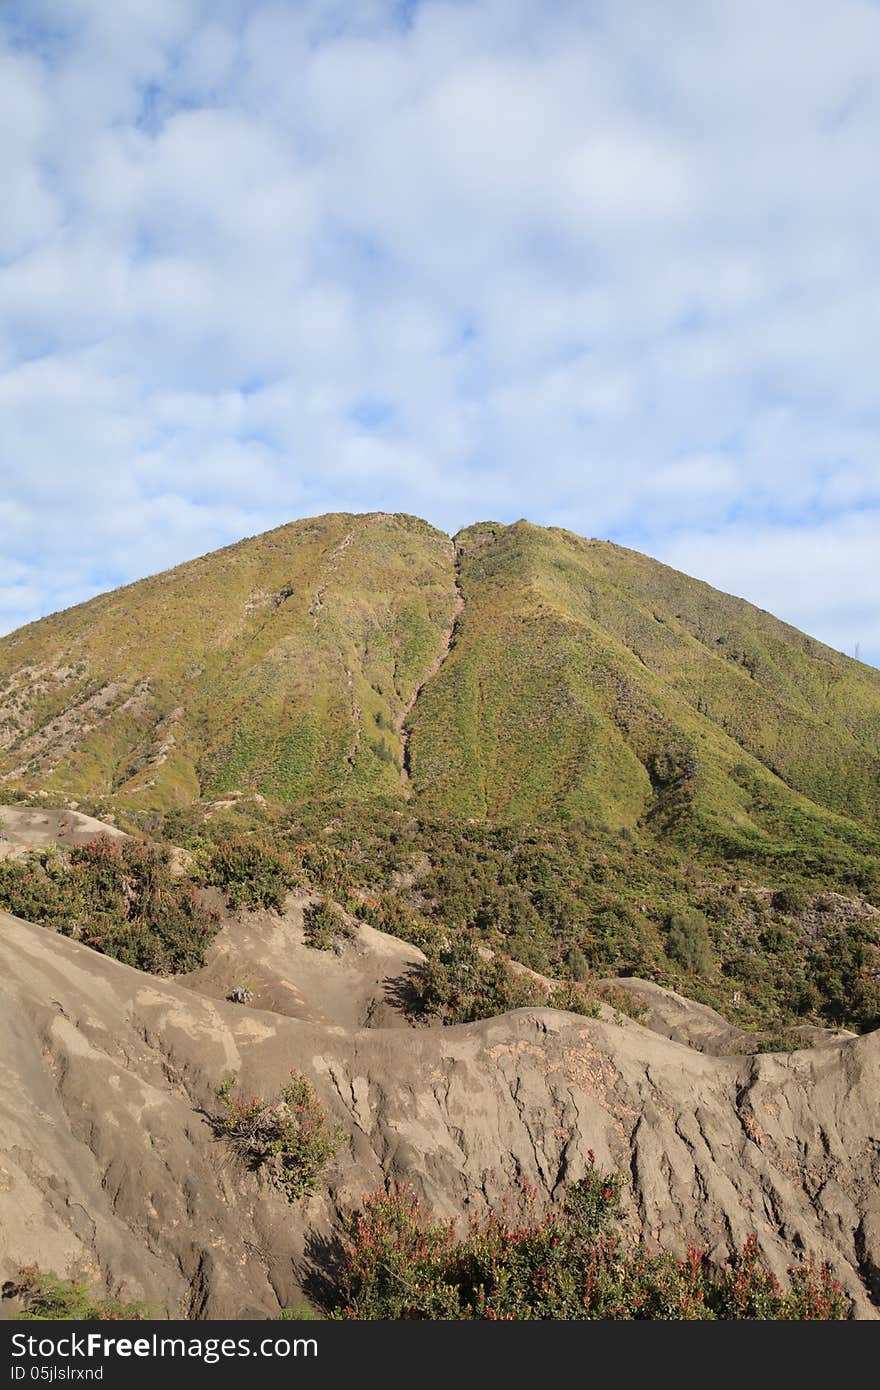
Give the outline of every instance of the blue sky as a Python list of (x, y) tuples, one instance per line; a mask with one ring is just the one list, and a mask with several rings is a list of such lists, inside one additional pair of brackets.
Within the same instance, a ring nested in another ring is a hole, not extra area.
[(0, 8), (0, 538), (0, 631), (271, 525), (332, 509), (413, 511), (449, 531), (475, 520), (528, 518), (633, 545), (775, 612), (841, 649), (880, 664), (880, 188), (880, 6), (863, 0), (428, 0), (27, 0)]

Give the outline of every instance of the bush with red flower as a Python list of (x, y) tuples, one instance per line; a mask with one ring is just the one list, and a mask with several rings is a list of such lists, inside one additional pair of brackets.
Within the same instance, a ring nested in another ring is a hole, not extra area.
[(544, 1216), (512, 1225), (503, 1210), (471, 1223), (463, 1239), (457, 1240), (453, 1223), (428, 1219), (412, 1191), (375, 1192), (349, 1220), (338, 1305), (331, 1316), (353, 1319), (565, 1319), (705, 1320), (714, 1319), (830, 1320), (848, 1317), (849, 1303), (827, 1268), (805, 1263), (790, 1269), (787, 1290), (763, 1264), (755, 1237), (720, 1270), (710, 1265), (705, 1251), (690, 1246), (684, 1258), (651, 1253), (620, 1233), (622, 1179), (591, 1166), (582, 1180), (570, 1187), (563, 1201)]

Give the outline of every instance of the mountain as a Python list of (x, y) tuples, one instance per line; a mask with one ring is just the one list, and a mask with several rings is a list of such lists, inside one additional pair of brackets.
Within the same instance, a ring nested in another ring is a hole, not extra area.
[(406, 517), (332, 515), (279, 528), (31, 625), (3, 640), (0, 653), (2, 771), (6, 778), (91, 796), (119, 793), (137, 804), (164, 805), (243, 786), (290, 800), (336, 789), (354, 797), (399, 789), (400, 720), (443, 645), (455, 604), (452, 543), (424, 522)]
[(703, 843), (710, 839), (735, 852), (759, 847), (769, 836), (811, 841), (839, 840), (867, 848), (880, 824), (880, 672), (851, 660), (744, 602), (616, 545), (520, 522), (510, 527), (480, 524), (455, 537), (463, 605), (452, 654), (413, 709), (410, 757), (414, 781), (425, 803), (440, 810), (514, 820), (556, 813), (559, 808), (609, 826), (692, 824)]
[[(623, 1252), (638, 1241), (636, 1299), (656, 1252), (704, 1251), (703, 1271), (741, 1291), (752, 1278), (743, 1248), (795, 1290), (828, 1268), (853, 1316), (876, 1319), (880, 1305), (880, 1210), (876, 1154), (880, 998), (880, 675), (753, 607), (632, 551), (556, 528), (481, 522), (451, 538), (414, 517), (368, 513), (295, 522), (42, 620), (0, 639), (0, 1283), (20, 1313), (56, 1278), (82, 1280), (110, 1299), (144, 1299), (183, 1317), (268, 1317), (305, 1298), (320, 1309), (347, 1308), (346, 1240), (366, 1192), (409, 1190), (441, 1220), (560, 1219), (573, 1195), (627, 1189)], [(450, 1315), (443, 1281), (420, 1292), (435, 1316)], [(284, 1186), (292, 1154), (313, 1188)], [(820, 1286), (804, 1317), (836, 1308)], [(673, 1283), (686, 1267), (661, 1264)]]
[(744, 602), (628, 549), (556, 528), (480, 523), (450, 539), (421, 520), (396, 514), (333, 515), (292, 523), (36, 622), (0, 640), (0, 785), (81, 797), (117, 797), (127, 806), (163, 808), (239, 789), (294, 803), (320, 797), (409, 801), (424, 814), (515, 821), (574, 816), (613, 830), (640, 824), (739, 856), (787, 845), (799, 852), (876, 854), (880, 821), (880, 675)]

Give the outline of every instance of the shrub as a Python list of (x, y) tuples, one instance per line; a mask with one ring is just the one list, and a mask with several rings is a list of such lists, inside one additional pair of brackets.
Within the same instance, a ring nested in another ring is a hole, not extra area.
[(471, 1022), (525, 1007), (550, 1008), (596, 1018), (599, 1014), (598, 1000), (588, 985), (572, 980), (547, 985), (518, 969), (498, 952), (485, 959), (476, 943), (463, 932), (451, 937), (440, 950), (432, 951), (425, 965), (413, 971), (413, 1012), (438, 1018), (448, 1024)]
[(573, 981), (567, 981), (552, 989), (546, 1003), (555, 1009), (594, 1018), (598, 1017), (600, 1012), (598, 1000), (588, 987), (584, 984)]
[(291, 1201), (315, 1191), (328, 1164), (344, 1144), (344, 1131), (340, 1125), (331, 1123), (309, 1080), (296, 1070), (290, 1070), (291, 1079), (273, 1100), (236, 1093), (235, 1077), (227, 1077), (216, 1090), (223, 1109), (211, 1119), (215, 1133), (227, 1139), (252, 1170), (264, 1169), (285, 1191)]
[(63, 856), (55, 849), (31, 854), (21, 860), (0, 862), (0, 904), (17, 915), (80, 940), (83, 944), (142, 970), (160, 974), (186, 972), (204, 964), (206, 949), (217, 930), (217, 918), (199, 902), (191, 883), (172, 874), (168, 848), (131, 839), (119, 840), (101, 835)]
[(159, 1316), (157, 1310), (144, 1303), (124, 1303), (114, 1300), (95, 1297), (85, 1281), (59, 1280), (54, 1275), (40, 1272), (37, 1266), (19, 1269), (16, 1279), (3, 1284), (3, 1298), (19, 1298), (24, 1306), (17, 1316), (19, 1320), (146, 1320)]
[(234, 835), (204, 849), (200, 855), (201, 876), (203, 883), (223, 889), (226, 893), (230, 907), (252, 909), (263, 908), (282, 911), (287, 890), (294, 884), (291, 868), (285, 856), (266, 841), (252, 836)]
[(448, 1024), (464, 1023), (498, 1015), (520, 1007), (547, 1007), (550, 1002), (550, 992), (528, 976), (513, 971), (507, 961), (497, 953), (490, 959), (484, 959), (474, 941), (462, 933), (454, 936), (439, 950), (429, 956), (426, 964), (413, 972), (414, 1009)]
[(825, 1021), (838, 1026), (855, 1026), (866, 1032), (880, 1027), (880, 945), (875, 927), (868, 921), (826, 931), (810, 942), (806, 952), (806, 981), (816, 993), (814, 1005)]
[(784, 915), (795, 916), (807, 910), (810, 906), (812, 901), (811, 896), (806, 889), (799, 885), (791, 885), (778, 889), (773, 896), (773, 904), (774, 910)]
[(583, 1179), (569, 1188), (562, 1203), (542, 1218), (511, 1226), (502, 1213), (471, 1221), (464, 1239), (456, 1241), (453, 1223), (428, 1220), (411, 1190), (372, 1193), (346, 1223), (346, 1244), (337, 1302), (331, 1316), (349, 1319), (688, 1319), (839, 1319), (848, 1315), (848, 1304), (827, 1268), (805, 1264), (791, 1270), (788, 1292), (762, 1264), (756, 1238), (749, 1238), (740, 1254), (719, 1272), (712, 1270), (704, 1251), (691, 1247), (683, 1260), (667, 1254), (651, 1255), (616, 1232), (623, 1213), (620, 1176), (603, 1173), (591, 1165)]
[(597, 914), (591, 923), (586, 945), (589, 962), (595, 971), (612, 973), (649, 973), (656, 964), (657, 951), (647, 938), (644, 919), (626, 907), (619, 905), (614, 909), (605, 909)]
[(714, 953), (706, 919), (696, 909), (683, 913), (673, 914), (670, 918), (665, 950), (669, 958), (689, 973), (697, 975), (708, 975), (712, 970), (715, 960)]
[(567, 976), (574, 981), (585, 982), (590, 978), (590, 970), (589, 963), (584, 952), (575, 944), (566, 951), (564, 960)]
[(619, 1012), (636, 1021), (642, 1018), (647, 1011), (647, 1007), (637, 996), (622, 988), (610, 982), (601, 982), (597, 987), (597, 993), (599, 997)]
[(353, 893), (347, 893), (345, 900), (346, 909), (359, 920), (365, 922), (379, 930), (415, 945), (426, 952), (436, 948), (442, 934), (436, 925), (426, 920), (420, 912), (401, 902), (389, 892), (380, 892), (363, 896)]
[(353, 930), (338, 907), (325, 898), (321, 898), (318, 902), (307, 904), (303, 913), (305, 942), (309, 945), (319, 950), (333, 950), (341, 940), (352, 938)]

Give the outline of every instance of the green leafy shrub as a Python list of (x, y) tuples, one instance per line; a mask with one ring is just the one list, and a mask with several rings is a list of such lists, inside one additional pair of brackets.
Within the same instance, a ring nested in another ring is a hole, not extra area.
[(669, 958), (686, 971), (695, 975), (709, 975), (715, 963), (715, 956), (706, 918), (696, 910), (673, 914), (670, 918), (666, 944), (666, 952)]
[(266, 840), (256, 836), (232, 835), (203, 849), (199, 857), (201, 875), (203, 883), (225, 890), (231, 908), (283, 910), (285, 895), (294, 884), (290, 863), (284, 855)]
[(142, 970), (158, 974), (186, 972), (204, 964), (206, 949), (217, 930), (217, 919), (199, 901), (191, 883), (172, 874), (169, 848), (131, 839), (119, 840), (102, 835), (63, 854), (53, 849), (34, 853), (20, 860), (0, 861), (0, 904), (14, 914), (77, 939), (89, 947)]
[(145, 1303), (127, 1303), (96, 1297), (85, 1281), (61, 1280), (48, 1273), (43, 1273), (35, 1266), (20, 1269), (16, 1277), (3, 1285), (2, 1293), (4, 1298), (21, 1300), (22, 1308), (16, 1315), (18, 1320), (32, 1321), (83, 1320), (146, 1320), (160, 1316), (156, 1309)]
[(220, 1113), (211, 1117), (215, 1133), (227, 1140), (252, 1169), (265, 1170), (286, 1192), (290, 1200), (296, 1200), (316, 1190), (327, 1166), (343, 1146), (345, 1137), (342, 1127), (331, 1122), (308, 1079), (296, 1070), (291, 1070), (291, 1079), (273, 1100), (237, 1093), (235, 1077), (227, 1077), (218, 1088), (217, 1095), (222, 1107)]
[(554, 985), (535, 979), (498, 953), (487, 958), (473, 940), (463, 933), (456, 933), (439, 949), (430, 954), (426, 963), (412, 972), (413, 994), (412, 1010), (447, 1024), (466, 1023), (522, 1008), (552, 1008), (592, 1017), (598, 1016), (599, 1006), (594, 993), (586, 984), (571, 980)]
[(375, 1192), (348, 1221), (338, 1300), (330, 1316), (347, 1319), (557, 1319), (700, 1320), (715, 1319), (832, 1320), (848, 1316), (848, 1303), (828, 1269), (805, 1264), (792, 1268), (787, 1292), (763, 1265), (756, 1238), (750, 1237), (739, 1255), (718, 1272), (711, 1267), (704, 1251), (691, 1247), (683, 1260), (667, 1254), (653, 1255), (616, 1232), (623, 1213), (620, 1176), (589, 1167), (585, 1178), (568, 1189), (563, 1202), (542, 1218), (511, 1224), (502, 1213), (471, 1221), (465, 1237), (457, 1241), (453, 1223), (427, 1219), (412, 1191)]
[(414, 1010), (449, 1024), (464, 1023), (493, 1016), (522, 1007), (547, 1007), (550, 992), (530, 977), (513, 971), (508, 962), (498, 955), (488, 959), (483, 957), (476, 943), (460, 932), (455, 935), (439, 950), (430, 955), (425, 965), (413, 971)]
[(807, 910), (811, 905), (812, 899), (808, 891), (802, 885), (788, 885), (777, 890), (773, 896), (773, 906), (776, 911), (784, 915), (795, 916)]
[(590, 967), (586, 956), (579, 946), (573, 944), (565, 953), (564, 962), (567, 975), (570, 979), (584, 983), (590, 978)]
[(599, 1002), (592, 990), (584, 983), (572, 981), (566, 981), (551, 990), (547, 1003), (551, 1007), (558, 1010), (579, 1014), (586, 1017), (597, 1018), (600, 1013)]
[(318, 902), (306, 904), (303, 913), (305, 942), (317, 950), (333, 950), (340, 941), (351, 938), (353, 934), (351, 927), (338, 907), (325, 898), (321, 898)]
[(802, 967), (806, 981), (813, 991), (812, 1004), (823, 1020), (838, 1026), (848, 1026), (854, 1019), (866, 1032), (880, 1027), (880, 946), (876, 930), (871, 922), (859, 923), (825, 930), (807, 946)]
[(367, 894), (352, 892), (346, 896), (345, 903), (347, 908), (354, 916), (381, 931), (429, 951), (437, 946), (442, 934), (436, 925), (425, 918), (423, 914), (402, 901), (391, 892), (382, 892)]

